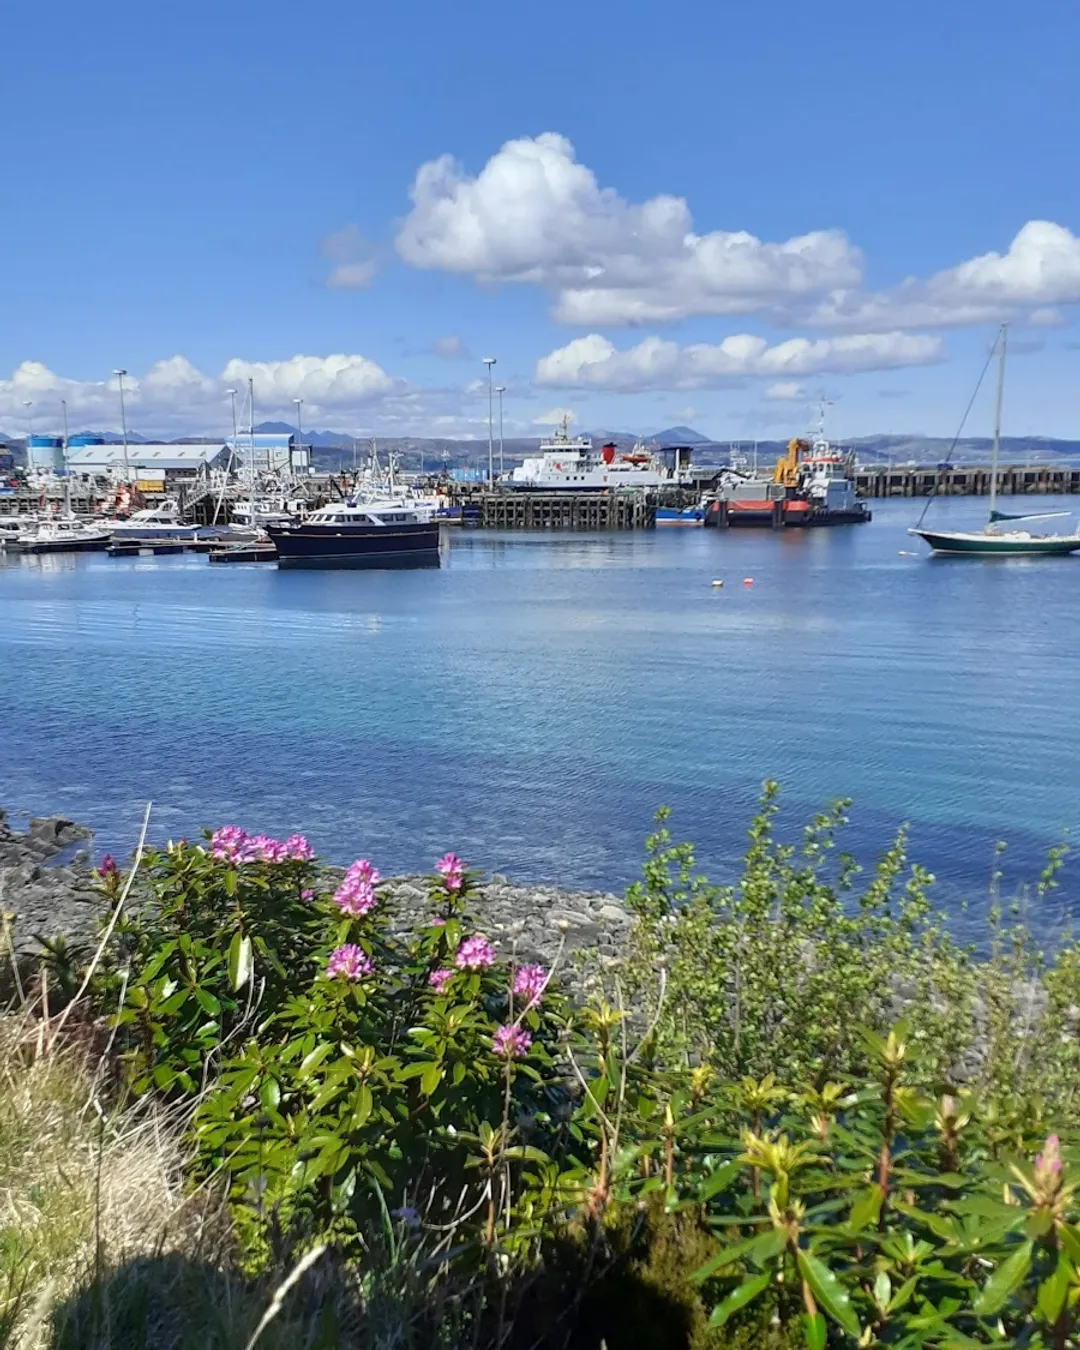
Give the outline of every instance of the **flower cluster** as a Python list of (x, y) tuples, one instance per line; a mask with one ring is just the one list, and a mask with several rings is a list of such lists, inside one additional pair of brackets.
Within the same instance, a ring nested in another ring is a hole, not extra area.
[(453, 852), (448, 852), (435, 863), (435, 871), (443, 877), (443, 885), (447, 891), (453, 893), (461, 890), (464, 877), (464, 864)]
[(310, 861), (315, 855), (305, 835), (293, 834), (284, 843), (262, 834), (250, 836), (238, 826), (228, 825), (218, 829), (211, 837), (211, 852), (215, 859), (236, 865), (254, 862), (275, 864), (291, 861)]
[(532, 1043), (531, 1036), (518, 1025), (500, 1025), (495, 1031), (492, 1038), (492, 1048), (495, 1054), (508, 1060), (522, 1058), (528, 1053)]
[(433, 971), (429, 974), (428, 979), (429, 986), (433, 988), (437, 994), (442, 994), (455, 973), (452, 969), (446, 968), (441, 968)]
[(102, 881), (108, 881), (118, 876), (120, 870), (114, 858), (109, 854), (105, 854), (100, 865), (96, 870), (96, 874)]
[(362, 948), (355, 944), (345, 944), (336, 948), (329, 956), (326, 969), (327, 978), (345, 978), (351, 980), (358, 980), (372, 972), (373, 964)]
[(475, 935), (466, 939), (460, 944), (455, 957), (455, 963), (458, 968), (476, 971), (491, 966), (495, 958), (493, 948), (486, 938), (480, 935)]
[(354, 862), (347, 871), (343, 882), (335, 893), (333, 898), (335, 903), (343, 913), (352, 917), (361, 917), (367, 914), (374, 908), (376, 901), (374, 890), (381, 878), (379, 871), (366, 859), (361, 859)]
[(539, 1003), (547, 983), (547, 974), (540, 964), (526, 964), (516, 970), (512, 987), (514, 996), (523, 999), (526, 1007), (532, 1007)]

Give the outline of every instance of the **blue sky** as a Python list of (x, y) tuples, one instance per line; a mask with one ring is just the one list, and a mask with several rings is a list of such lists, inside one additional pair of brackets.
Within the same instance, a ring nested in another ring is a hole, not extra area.
[[(554, 409), (569, 408), (588, 426), (646, 429), (685, 420), (723, 440), (804, 430), (814, 398), (827, 393), (837, 434), (953, 431), (998, 320), (1013, 322), (1006, 428), (1015, 434), (1076, 435), (1080, 352), (1080, 187), (1075, 56), (1080, 47), (1080, 9), (1064, 0), (912, 2), (904, 6), (656, 3), (370, 6), (325, 2), (91, 6), (43, 2), (6, 15), (0, 294), (0, 431), (21, 432), (29, 399), (35, 430), (52, 430), (66, 397), (76, 425), (116, 426), (113, 367), (131, 371), (132, 426), (173, 435), (224, 429), (228, 388), (253, 375), (259, 415), (288, 415), (302, 396), (306, 423), (358, 432), (487, 435), (482, 356), (497, 355), (510, 433), (534, 434)], [(988, 402), (971, 429), (986, 430)]]

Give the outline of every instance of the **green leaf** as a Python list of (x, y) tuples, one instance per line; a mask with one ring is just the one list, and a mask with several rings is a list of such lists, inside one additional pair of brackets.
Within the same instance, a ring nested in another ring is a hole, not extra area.
[(877, 1223), (883, 1200), (883, 1195), (880, 1185), (873, 1184), (857, 1195), (852, 1204), (849, 1216), (849, 1224), (857, 1233)]
[(1039, 1312), (1046, 1322), (1053, 1325), (1060, 1315), (1065, 1302), (1073, 1272), (1072, 1263), (1065, 1253), (1061, 1253), (1054, 1271), (1039, 1286), (1037, 1301)]
[(819, 1311), (812, 1318), (807, 1314), (803, 1315), (802, 1320), (805, 1342), (809, 1350), (826, 1350), (827, 1329), (825, 1319)]
[(713, 1171), (700, 1186), (698, 1193), (699, 1202), (704, 1203), (728, 1186), (740, 1172), (743, 1165), (737, 1161), (732, 1160)]
[(206, 989), (196, 986), (194, 993), (196, 1000), (205, 1012), (212, 1017), (220, 1016), (221, 1008), (220, 1001)]
[(808, 1252), (800, 1250), (797, 1255), (800, 1270), (818, 1303), (849, 1335), (858, 1338), (861, 1333), (858, 1319), (851, 1305), (849, 1294), (836, 1276), (819, 1258)]
[(227, 894), (231, 897), (236, 895), (238, 877), (235, 869), (229, 868), (224, 875), (224, 886)]
[(356, 1097), (356, 1105), (354, 1111), (354, 1122), (357, 1127), (363, 1126), (368, 1119), (373, 1108), (373, 1096), (370, 1088), (366, 1083), (362, 1083), (357, 1090)]
[(767, 1287), (771, 1278), (770, 1272), (766, 1272), (746, 1278), (719, 1304), (714, 1308), (709, 1319), (709, 1325), (713, 1327), (722, 1326), (731, 1315), (748, 1304)]
[(298, 1080), (302, 1080), (312, 1073), (329, 1053), (332, 1047), (330, 1042), (324, 1041), (314, 1047), (309, 1053), (305, 1055), (298, 1068), (297, 1073)]
[(281, 1098), (280, 1086), (275, 1078), (268, 1078), (262, 1083), (259, 1094), (260, 1101), (264, 1109), (268, 1112), (276, 1112)]
[(227, 963), (229, 981), (234, 991), (238, 991), (246, 985), (252, 974), (252, 946), (250, 938), (238, 931), (234, 935), (229, 947)]
[(426, 1066), (420, 1080), (421, 1090), (425, 1096), (432, 1096), (439, 1084), (443, 1075), (443, 1065), (439, 1062), (432, 1062)]
[(973, 1305), (973, 1312), (979, 1316), (991, 1316), (996, 1313), (1023, 1283), (1031, 1263), (1034, 1243), (1026, 1241), (1005, 1261), (992, 1274)]
[(733, 1245), (716, 1254), (691, 1276), (692, 1282), (701, 1283), (719, 1270), (738, 1261), (750, 1261), (759, 1264), (777, 1255), (783, 1250), (785, 1243), (785, 1236), (782, 1231), (773, 1229)]

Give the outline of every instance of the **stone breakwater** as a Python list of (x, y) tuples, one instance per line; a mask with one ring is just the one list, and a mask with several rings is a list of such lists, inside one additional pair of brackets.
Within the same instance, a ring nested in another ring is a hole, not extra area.
[[(0, 911), (13, 915), (12, 938), (17, 954), (28, 957), (41, 949), (37, 938), (63, 934), (71, 943), (82, 944), (94, 937), (103, 904), (94, 884), (91, 855), (92, 832), (63, 818), (31, 819), (25, 832), (14, 831), (0, 809)], [(545, 886), (518, 886), (496, 873), (476, 889), (469, 902), (476, 929), (488, 937), (500, 954), (550, 964), (562, 948), (564, 973), (572, 967), (574, 953), (588, 952), (604, 963), (616, 960), (624, 945), (632, 920), (620, 896), (611, 893), (581, 892)], [(378, 888), (393, 932), (403, 934), (429, 922), (435, 913), (423, 875), (387, 878)], [(343, 875), (340, 869), (326, 868), (324, 885), (334, 890)]]

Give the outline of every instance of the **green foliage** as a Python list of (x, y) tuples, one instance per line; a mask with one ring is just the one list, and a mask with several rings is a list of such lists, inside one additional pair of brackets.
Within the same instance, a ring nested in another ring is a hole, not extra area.
[(956, 946), (930, 904), (931, 876), (909, 860), (902, 832), (868, 878), (836, 846), (845, 804), (812, 820), (797, 848), (776, 839), (777, 789), (768, 783), (738, 883), (717, 888), (696, 872), (691, 846), (672, 842), (661, 813), (639, 884), (627, 896), (637, 919), (623, 964), (582, 1004), (549, 983), (522, 998), (515, 963), (495, 960), (468, 913), (474, 879), (447, 858), (429, 884), (436, 923), (401, 934), (374, 886), (362, 905), (326, 894), (313, 861), (175, 844), (147, 859), (147, 909), (120, 929), (93, 995), (110, 1010), (129, 1085), (191, 1104), (196, 1181), (226, 1190), (244, 1276), (258, 1282), (324, 1242), (368, 1308), (391, 1310), (388, 1343), (419, 1346), (441, 1326), (446, 1345), (594, 1348), (601, 1341), (684, 1350), (762, 1347), (1074, 1345), (1080, 1297), (1080, 1236), (1072, 1168), (1078, 1112), (1080, 948), (1068, 941), (1050, 958), (1028, 936), (1024, 908), (1051, 893), (1062, 856), (1057, 851), (1031, 896), (992, 905), (987, 957)]

